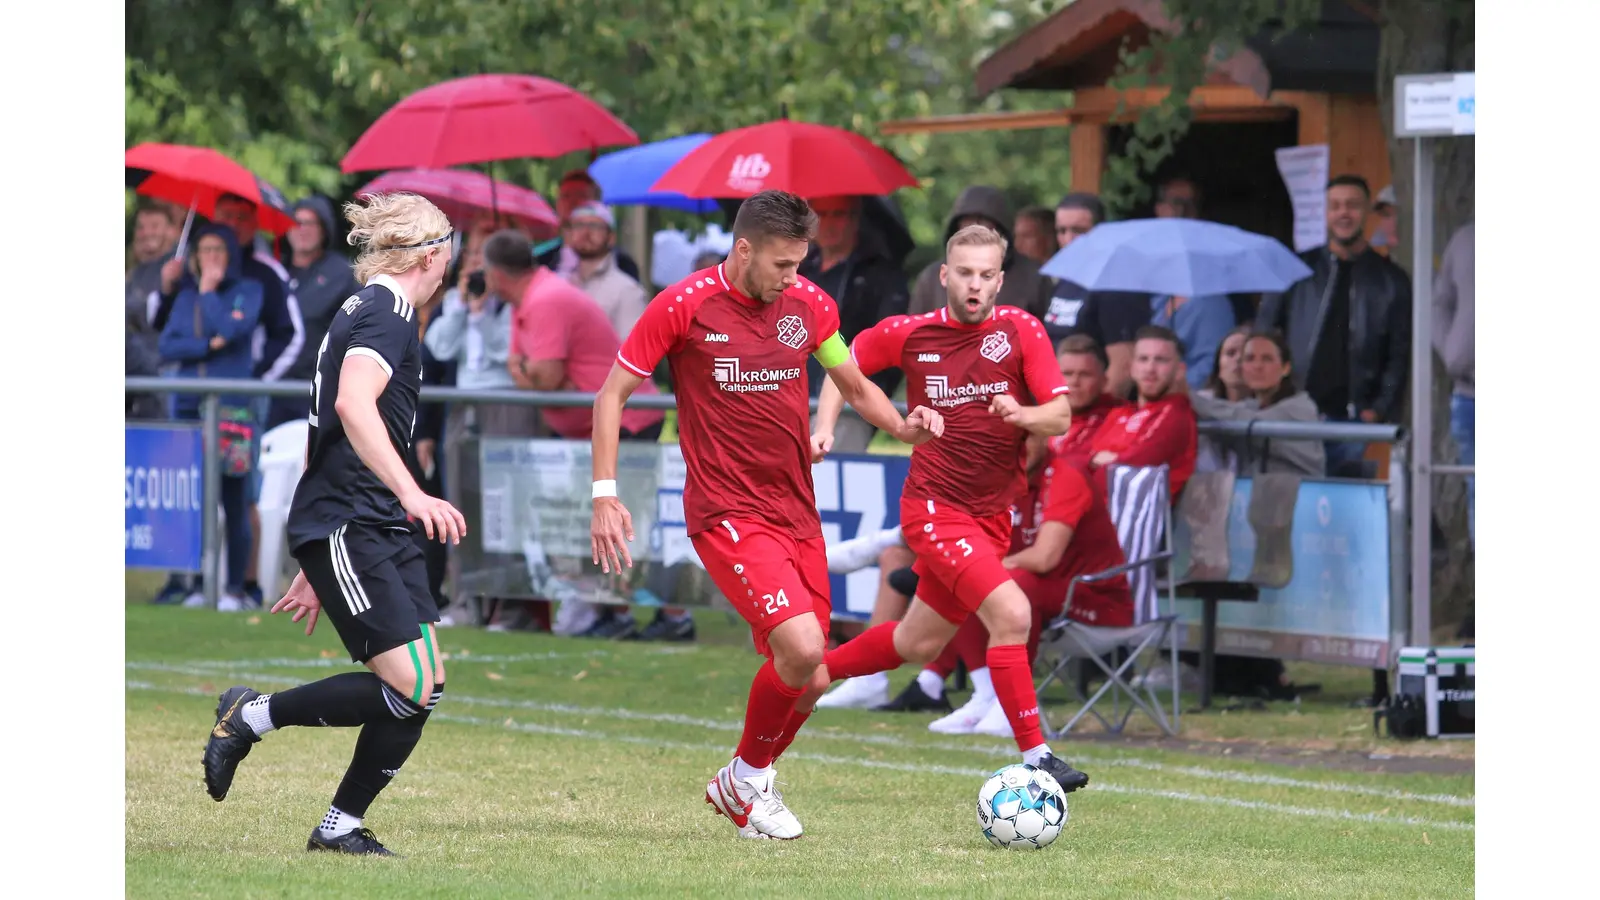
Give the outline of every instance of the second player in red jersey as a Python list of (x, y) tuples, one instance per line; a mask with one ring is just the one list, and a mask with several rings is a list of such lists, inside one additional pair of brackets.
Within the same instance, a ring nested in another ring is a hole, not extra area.
[(753, 679), (738, 755), (707, 784), (705, 800), (734, 823), (743, 838), (797, 838), (803, 830), (774, 787), (773, 761), (792, 740), (830, 680), (821, 668), (831, 610), (827, 563), (810, 471), (807, 357), (816, 357), (834, 385), (868, 422), (908, 443), (919, 444), (942, 432), (942, 416), (922, 407), (902, 419), (886, 396), (852, 362), (838, 334), (839, 314), (835, 300), (796, 273), (817, 227), (817, 217), (801, 197), (767, 190), (744, 201), (734, 223), (735, 246), (724, 263), (695, 273), (656, 296), (632, 330), (595, 402), (593, 438), (594, 508), (592, 539), (595, 562), (608, 572), (631, 564), (626, 543), (634, 538), (630, 515), (617, 497), (615, 481), (620, 418), (624, 402), (664, 359), (670, 367), (678, 400), (680, 442), (687, 472), (683, 500), (689, 535), (699, 559), (719, 590), (750, 624), (758, 651), (769, 658)]
[[(1032, 619), (1029, 600), (1001, 562), (1009, 547), (1012, 502), (1025, 488), (1023, 447), (1030, 433), (1047, 437), (1066, 433), (1071, 416), (1068, 392), (1041, 324), (1024, 310), (994, 305), (1002, 282), (1006, 240), (994, 230), (976, 224), (957, 231), (948, 241), (940, 278), (947, 290), (947, 307), (929, 315), (893, 319), (857, 336), (851, 352), (866, 374), (897, 365), (907, 376), (909, 402), (932, 405), (945, 415), (945, 436), (913, 450), (910, 473), (902, 490), (901, 527), (908, 547), (917, 554), (918, 591), (903, 620), (879, 625), (826, 655), (826, 668), (833, 679), (865, 675), (935, 658), (970, 614), (977, 613), (989, 631), (988, 665), (994, 690), (1009, 719), (1024, 762), (1050, 772), (1068, 792), (1086, 785), (1089, 778), (1054, 755), (1042, 735), (1026, 645)], [(840, 394), (825, 385), (811, 446), (817, 458), (831, 447), (833, 426), (843, 405)]]

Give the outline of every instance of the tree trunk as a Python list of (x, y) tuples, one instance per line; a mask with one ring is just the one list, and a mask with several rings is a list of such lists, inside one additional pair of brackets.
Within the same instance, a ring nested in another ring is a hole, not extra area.
[[(1390, 258), (1409, 269), (1412, 251), (1410, 228), (1415, 196), (1412, 141), (1393, 138), (1393, 88), (1396, 75), (1474, 71), (1474, 17), (1472, 0), (1381, 0), (1382, 23), (1377, 89), (1385, 128), (1390, 132), (1389, 149), (1399, 215), (1399, 244)], [(1453, 476), (1435, 476), (1432, 518), (1436, 529), (1433, 558), (1432, 609), (1436, 635), (1444, 626), (1451, 629), (1472, 611), (1474, 600), (1474, 558), (1468, 531), (1465, 479)], [(1474, 216), (1474, 137), (1431, 139), (1430, 146), (1435, 165), (1433, 246), (1435, 267), (1449, 237)], [(1459, 450), (1449, 431), (1450, 382), (1436, 353), (1432, 374), (1433, 414), (1433, 455), (1436, 462), (1459, 462)], [(1416, 297), (1413, 302), (1431, 302), (1432, 297)]]

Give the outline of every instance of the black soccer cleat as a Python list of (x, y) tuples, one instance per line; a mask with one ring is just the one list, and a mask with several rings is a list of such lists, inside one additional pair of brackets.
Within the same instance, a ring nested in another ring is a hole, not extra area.
[(934, 698), (925, 691), (915, 679), (890, 702), (872, 707), (874, 711), (913, 712), (952, 712), (953, 708), (946, 694), (942, 693), (940, 697)]
[(359, 855), (370, 855), (400, 858), (382, 845), (371, 830), (366, 828), (359, 828), (335, 838), (322, 838), (320, 828), (313, 830), (305, 848), (309, 851), (327, 851)]
[(220, 694), (216, 722), (209, 736), (203, 757), (203, 766), (207, 791), (213, 800), (220, 802), (225, 798), (230, 788), (238, 765), (249, 753), (253, 744), (261, 740), (245, 722), (242, 715), (243, 705), (260, 696), (259, 692), (243, 686), (235, 686)]
[(1052, 753), (1044, 756), (1036, 767), (1046, 772), (1056, 779), (1064, 791), (1070, 793), (1089, 784), (1089, 776), (1085, 773), (1078, 770), (1056, 756)]
[(695, 623), (691, 617), (685, 616), (680, 619), (670, 619), (663, 613), (658, 611), (654, 619), (644, 628), (624, 636), (623, 640), (638, 641), (690, 642), (695, 640), (696, 634)]

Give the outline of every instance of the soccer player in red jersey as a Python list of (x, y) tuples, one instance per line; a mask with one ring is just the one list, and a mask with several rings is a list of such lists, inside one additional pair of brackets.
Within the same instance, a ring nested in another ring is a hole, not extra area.
[(1169, 465), (1169, 495), (1175, 503), (1196, 465), (1198, 435), (1196, 414), (1188, 396), (1183, 344), (1175, 333), (1161, 326), (1146, 326), (1137, 331), (1131, 371), (1137, 389), (1138, 403), (1114, 409), (1090, 441), (1091, 465), (1098, 470), (1114, 464), (1133, 466)]
[(1090, 448), (1094, 435), (1112, 412), (1127, 403), (1108, 393), (1108, 360), (1105, 352), (1092, 337), (1079, 333), (1063, 339), (1057, 348), (1059, 368), (1068, 387), (1072, 410), (1072, 420), (1067, 434), (1049, 439), (1049, 450), (1052, 455), (1065, 454), (1088, 461), (1092, 455)]
[(907, 443), (919, 444), (942, 433), (942, 415), (921, 406), (902, 419), (889, 399), (854, 365), (840, 336), (836, 301), (796, 273), (819, 221), (804, 199), (788, 193), (766, 190), (745, 200), (735, 219), (733, 250), (723, 264), (694, 273), (655, 297), (620, 349), (616, 363), (595, 400), (593, 439), (594, 506), (592, 532), (594, 560), (608, 573), (632, 565), (627, 543), (634, 538), (631, 517), (618, 498), (615, 483), (620, 417), (625, 401), (665, 357), (671, 367), (678, 400), (680, 438), (687, 474), (683, 499), (689, 535), (702, 564), (721, 592), (751, 625), (757, 650), (769, 658), (754, 677), (737, 756), (707, 784), (706, 801), (734, 823), (742, 837), (788, 839), (800, 836), (802, 827), (776, 790), (772, 762), (791, 742), (830, 680), (821, 668), (831, 610), (826, 554), (811, 476), (810, 409), (805, 358), (814, 355), (827, 371), (831, 382), (868, 422)]
[[(1032, 618), (1028, 599), (1002, 563), (1010, 542), (1012, 502), (1024, 491), (1024, 444), (1029, 434), (1052, 436), (1067, 433), (1071, 415), (1067, 389), (1041, 323), (1021, 309), (995, 306), (1006, 248), (1005, 238), (983, 225), (961, 228), (949, 240), (940, 278), (947, 290), (948, 305), (937, 312), (888, 320), (857, 336), (850, 351), (863, 373), (898, 366), (906, 375), (910, 404), (932, 406), (945, 414), (945, 435), (937, 442), (916, 447), (901, 498), (901, 525), (908, 547), (917, 554), (918, 591), (903, 620), (877, 625), (826, 655), (825, 666), (833, 679), (869, 674), (934, 659), (972, 613), (979, 615), (991, 635), (986, 658), (995, 692), (1010, 721), (1025, 762), (1051, 773), (1068, 792), (1086, 785), (1089, 777), (1052, 754), (1042, 735), (1026, 644)], [(839, 394), (824, 386), (812, 448), (817, 459), (831, 448), (832, 426), (842, 408)]]

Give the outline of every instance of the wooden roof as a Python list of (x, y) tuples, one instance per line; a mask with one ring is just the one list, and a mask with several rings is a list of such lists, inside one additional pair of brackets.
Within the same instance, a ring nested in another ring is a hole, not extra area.
[[(1103, 85), (1115, 74), (1123, 39), (1135, 50), (1149, 43), (1152, 33), (1172, 31), (1174, 23), (1164, 14), (1160, 0), (1076, 0), (1020, 34), (979, 63), (976, 86), (983, 96), (1000, 89), (1068, 90)], [(1214, 66), (1207, 83), (1246, 86), (1265, 97), (1272, 89), (1365, 94), (1375, 93), (1379, 30), (1371, 5), (1361, 0), (1324, 0), (1316, 26), (1284, 34), (1279, 23), (1272, 23), (1247, 45)]]

